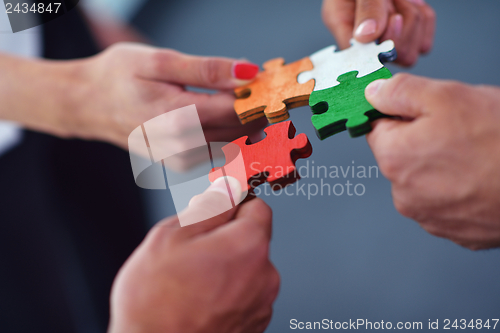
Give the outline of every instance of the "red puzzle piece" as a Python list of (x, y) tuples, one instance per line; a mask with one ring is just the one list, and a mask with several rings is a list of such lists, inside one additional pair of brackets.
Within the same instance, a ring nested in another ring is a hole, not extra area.
[[(244, 190), (246, 186), (249, 191), (261, 184), (268, 181), (274, 190), (276, 190), (296, 181), (301, 178), (296, 170), (295, 163), (297, 159), (310, 157), (312, 151), (312, 147), (306, 135), (303, 133), (295, 137), (296, 130), (291, 121), (286, 121), (270, 126), (265, 129), (267, 135), (263, 140), (251, 145), (247, 136), (242, 137), (223, 147), (222, 149), (226, 158), (226, 163), (223, 167), (213, 168), (209, 175), (209, 180), (212, 182), (218, 178), (224, 176), (232, 176), (239, 180)], [(237, 158), (241, 151), (243, 159), (243, 163)]]

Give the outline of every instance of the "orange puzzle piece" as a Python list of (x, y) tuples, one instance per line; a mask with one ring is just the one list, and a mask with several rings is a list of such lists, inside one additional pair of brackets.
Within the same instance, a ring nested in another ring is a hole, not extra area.
[(285, 120), (289, 118), (288, 109), (301, 106), (308, 105), (309, 97), (314, 88), (314, 80), (312, 79), (302, 84), (297, 83), (297, 76), (302, 72), (313, 69), (313, 65), (310, 59), (307, 57), (284, 66), (284, 58), (278, 58), (265, 62), (263, 66), (265, 70), (257, 75), (256, 79), (250, 83), (234, 90), (237, 98), (234, 104), (235, 110), (243, 124), (261, 117), (265, 115), (270, 123), (276, 123)]

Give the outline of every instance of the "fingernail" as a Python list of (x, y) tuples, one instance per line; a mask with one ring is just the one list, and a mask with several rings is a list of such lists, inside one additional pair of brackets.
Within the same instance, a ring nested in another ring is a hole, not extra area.
[(365, 96), (367, 97), (376, 95), (382, 86), (386, 81), (385, 79), (381, 79), (372, 82), (366, 87), (365, 92)]
[(247, 80), (233, 79), (234, 84), (237, 86), (241, 86), (246, 85), (252, 82), (252, 80)]
[(259, 66), (251, 63), (234, 62), (233, 64), (232, 73), (233, 77), (239, 80), (250, 80), (254, 78), (256, 78), (255, 77), (259, 71)]
[(215, 180), (209, 187), (206, 192), (212, 191), (221, 193), (229, 197), (232, 197), (235, 201), (239, 202), (242, 192), (241, 186), (239, 181), (235, 178), (230, 176), (224, 176), (226, 177), (221, 177)]
[(418, 5), (422, 5), (426, 3), (425, 2), (424, 0), (408, 0), (408, 1)]
[(360, 24), (356, 30), (354, 35), (358, 37), (372, 34), (376, 32), (376, 28), (377, 24), (375, 20), (373, 19), (367, 19)]

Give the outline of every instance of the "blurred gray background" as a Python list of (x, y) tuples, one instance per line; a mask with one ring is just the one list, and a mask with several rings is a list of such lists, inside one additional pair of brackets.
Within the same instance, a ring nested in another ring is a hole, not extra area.
[[(363, 183), (367, 192), (362, 196), (314, 196), (260, 195), (274, 210), (274, 232), (272, 244), (272, 259), (282, 276), (282, 287), (275, 306), (275, 314), (267, 332), (289, 332), (289, 320), (318, 321), (326, 318), (336, 321), (367, 319), (371, 321), (422, 321), (426, 326), (429, 319), (488, 319), (500, 317), (500, 251), (470, 252), (446, 240), (430, 236), (414, 222), (399, 215), (393, 207), (389, 182), (381, 175), (377, 178), (372, 175), (372, 179), (345, 178), (323, 180), (330, 184)], [(320, 20), (321, 0), (196, 1), (192, 0), (177, 1), (153, 0), (146, 3), (132, 21), (158, 45), (193, 54), (246, 58), (258, 64), (275, 57), (283, 57), (290, 63), (336, 42)], [(437, 31), (434, 50), (408, 72), (429, 77), (452, 79), (472, 83), (500, 85), (499, 41), (500, 25), (500, 1), (449, 0), (445, 1), (429, 1), (437, 13)], [(315, 150), (308, 163), (328, 166), (374, 166), (376, 162), (364, 138), (351, 139), (345, 131), (322, 142), (317, 139), (310, 121), (310, 111), (308, 107), (291, 110), (291, 119), (299, 132), (307, 133)], [(155, 221), (174, 213), (169, 192), (147, 191), (146, 196), (152, 207), (151, 220)], [(301, 179), (298, 185), (320, 184), (320, 178)], [(401, 71), (399, 67), (389, 66), (392, 72)], [(306, 160), (300, 160), (297, 165), (304, 165)], [(296, 184), (288, 191), (295, 193)]]

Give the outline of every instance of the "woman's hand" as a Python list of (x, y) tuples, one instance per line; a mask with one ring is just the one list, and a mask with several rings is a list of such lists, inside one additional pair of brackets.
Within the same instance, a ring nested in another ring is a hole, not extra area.
[[(234, 98), (232, 89), (253, 79), (258, 71), (258, 66), (245, 61), (223, 58), (190, 56), (173, 50), (156, 48), (139, 44), (124, 43), (116, 44), (94, 57), (79, 60), (61, 61), (27, 60), (0, 54), (0, 67), (4, 79), (0, 86), (0, 97), (2, 101), (0, 119), (15, 121), (28, 128), (63, 137), (104, 141), (128, 149), (128, 135), (137, 127), (159, 115), (195, 103), (200, 120), (186, 117), (178, 117), (164, 130), (167, 144), (182, 145), (185, 140), (189, 140), (188, 131), (202, 127), (207, 142), (228, 142), (244, 135), (256, 136), (267, 123), (264, 118), (242, 126), (233, 108)], [(219, 91), (213, 94), (187, 91), (186, 85)]]
[[(258, 66), (245, 62), (224, 58), (201, 57), (188, 55), (172, 50), (155, 48), (136, 44), (116, 44), (97, 56), (83, 61), (81, 65), (81, 87), (75, 96), (77, 100), (75, 111), (72, 115), (78, 119), (77, 126), (72, 130), (80, 137), (108, 141), (127, 149), (127, 139), (132, 130), (147, 121), (163, 113), (192, 104), (196, 105), (203, 130), (207, 141), (231, 141), (243, 135), (255, 135), (267, 124), (264, 120), (253, 122), (247, 125), (241, 125), (233, 107), (234, 99), (232, 89), (254, 78), (258, 71)], [(198, 124), (197, 120), (179, 118), (164, 131), (177, 132), (178, 127), (187, 132)], [(220, 91), (214, 94), (201, 93), (185, 90), (186, 85)], [(171, 133), (173, 138), (179, 137), (179, 133)]]
[(425, 54), (431, 50), (433, 43), (435, 28), (435, 11), (422, 0), (324, 0), (322, 11), (323, 21), (334, 36), (340, 48), (344, 49), (350, 46), (349, 40), (353, 37), (360, 42), (366, 43), (378, 40), (383, 41), (389, 39), (394, 40), (398, 56), (396, 62), (404, 66), (410, 66), (416, 63), (420, 54)]

